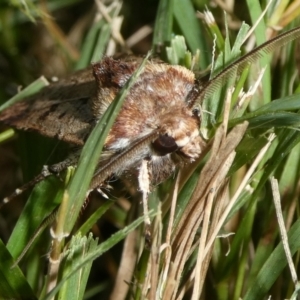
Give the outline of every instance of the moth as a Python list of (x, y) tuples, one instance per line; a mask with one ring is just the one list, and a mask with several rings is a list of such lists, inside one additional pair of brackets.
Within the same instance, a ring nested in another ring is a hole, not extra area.
[[(90, 187), (91, 191), (98, 188), (113, 175), (121, 176), (125, 172), (133, 173), (140, 178), (145, 174), (149, 175), (149, 185), (156, 185), (163, 181), (171, 175), (177, 167), (184, 163), (189, 163), (198, 158), (206, 143), (199, 133), (201, 119), (199, 109), (204, 98), (212, 95), (215, 90), (223, 85), (229, 78), (241, 73), (245, 66), (255, 61), (261, 56), (268, 53), (300, 36), (300, 28), (296, 28), (282, 34), (263, 44), (237, 60), (203, 85), (200, 85), (193, 72), (181, 66), (175, 66), (153, 59), (147, 63), (144, 70), (134, 84), (125, 100), (121, 110), (105, 141), (104, 148)], [(4, 110), (0, 115), (0, 122), (20, 130), (26, 130), (35, 131), (45, 136), (61, 140), (80, 148), (84, 145), (90, 133), (108, 107), (114, 100), (116, 96), (140, 64), (139, 59), (130, 56), (122, 59), (106, 57), (84, 70), (75, 73), (68, 77), (46, 87), (39, 93)], [(34, 183), (53, 173), (58, 173), (72, 165), (76, 165), (79, 155), (73, 153), (64, 161), (52, 166), (47, 167), (45, 171), (34, 180)], [(147, 192), (149, 187), (141, 187), (143, 179), (139, 179), (140, 187)], [(13, 196), (22, 192), (22, 188), (17, 190)]]

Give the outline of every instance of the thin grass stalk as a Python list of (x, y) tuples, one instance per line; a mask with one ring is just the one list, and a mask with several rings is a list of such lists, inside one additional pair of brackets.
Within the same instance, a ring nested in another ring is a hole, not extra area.
[(201, 230), (201, 234), (199, 244), (198, 251), (197, 260), (194, 271), (195, 276), (194, 279), (193, 287), (192, 300), (196, 300), (201, 298), (200, 297), (202, 290), (200, 286), (200, 282), (204, 279), (202, 279), (205, 274), (203, 274), (202, 265), (204, 259), (203, 255), (207, 237), (209, 228), (209, 223), (213, 205), (214, 194), (215, 194), (217, 187), (216, 182), (213, 186), (211, 191), (207, 198), (205, 205), (204, 215), (203, 222)]
[(176, 203), (178, 195), (179, 184), (181, 179), (181, 170), (179, 170), (176, 180), (173, 192), (171, 206), (170, 210), (170, 214), (167, 231), (165, 239), (165, 243), (163, 244), (164, 250), (165, 252), (163, 256), (162, 269), (161, 269), (159, 285), (158, 284), (159, 297), (162, 297), (164, 292), (166, 283), (170, 268), (172, 252), (171, 241), (171, 236), (174, 224), (174, 220), (176, 205)]
[(232, 198), (229, 204), (226, 208), (219, 221), (218, 225), (215, 229), (212, 234), (212, 236), (207, 245), (205, 252), (209, 252), (209, 249), (213, 243), (215, 238), (223, 225), (228, 215), (234, 204), (245, 187), (247, 185), (248, 181), (254, 172), (256, 168), (261, 161), (264, 157), (265, 154), (271, 145), (272, 141), (275, 139), (275, 135), (272, 133), (269, 137), (268, 142), (263, 149), (262, 149), (257, 157), (249, 169), (238, 189)]
[(272, 176), (271, 181), (272, 191), (273, 195), (276, 213), (280, 232), (283, 246), (286, 256), (292, 279), (296, 289), (298, 283), (298, 279), (297, 274), (292, 258), (291, 252), (289, 246), (286, 228), (285, 227), (281, 204), (279, 189), (278, 181), (273, 177)]

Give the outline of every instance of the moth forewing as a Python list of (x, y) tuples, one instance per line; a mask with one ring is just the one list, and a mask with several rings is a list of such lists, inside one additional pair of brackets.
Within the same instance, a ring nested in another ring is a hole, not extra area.
[(45, 136), (58, 139), (74, 145), (83, 145), (85, 140), (90, 132), (93, 124), (94, 118), (90, 109), (87, 103), (91, 97), (96, 94), (96, 86), (91, 67), (85, 70), (79, 71), (64, 79), (58, 81), (47, 86), (36, 95), (32, 95), (24, 100), (17, 103), (4, 110), (0, 115), (0, 121), (18, 129), (34, 131)]

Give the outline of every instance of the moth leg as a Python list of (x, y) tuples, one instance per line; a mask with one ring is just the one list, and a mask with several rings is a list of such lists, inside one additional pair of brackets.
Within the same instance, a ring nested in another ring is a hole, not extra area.
[(99, 188), (96, 189), (96, 190), (100, 195), (106, 199), (109, 199), (108, 195), (99, 187)]
[(48, 166), (47, 165), (43, 166), (41, 173), (39, 174), (30, 181), (26, 183), (22, 186), (18, 188), (9, 196), (3, 199), (2, 203), (0, 203), (0, 208), (4, 205), (6, 204), (16, 197), (32, 187), (46, 178), (51, 175), (57, 175), (68, 167), (72, 165), (76, 165), (78, 160), (79, 154), (75, 153), (62, 162)]
[(142, 194), (142, 199), (144, 216), (145, 218), (145, 238), (148, 243), (151, 244), (151, 232), (150, 227), (151, 229), (151, 223), (149, 215), (148, 201), (148, 197), (150, 190), (150, 179), (149, 174), (148, 161), (143, 159), (139, 170), (138, 180), (139, 188)]
[(80, 151), (77, 151), (67, 157), (66, 159), (61, 162), (48, 166), (44, 166), (43, 169), (46, 169), (52, 174), (58, 175), (60, 172), (64, 170), (70, 166), (75, 166), (77, 165), (80, 154)]

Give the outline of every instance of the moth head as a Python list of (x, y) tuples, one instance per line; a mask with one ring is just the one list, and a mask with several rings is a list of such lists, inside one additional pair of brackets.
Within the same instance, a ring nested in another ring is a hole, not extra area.
[(169, 116), (165, 116), (165, 121), (159, 131), (160, 132), (158, 136), (152, 143), (152, 147), (156, 155), (160, 155), (162, 156), (176, 152), (175, 153), (184, 158), (190, 159), (192, 161), (196, 159), (201, 153), (201, 149), (204, 145), (204, 141), (199, 134), (199, 118), (194, 113), (189, 110), (181, 109), (181, 113), (177, 112), (175, 116), (180, 116), (177, 118), (172, 114)]

